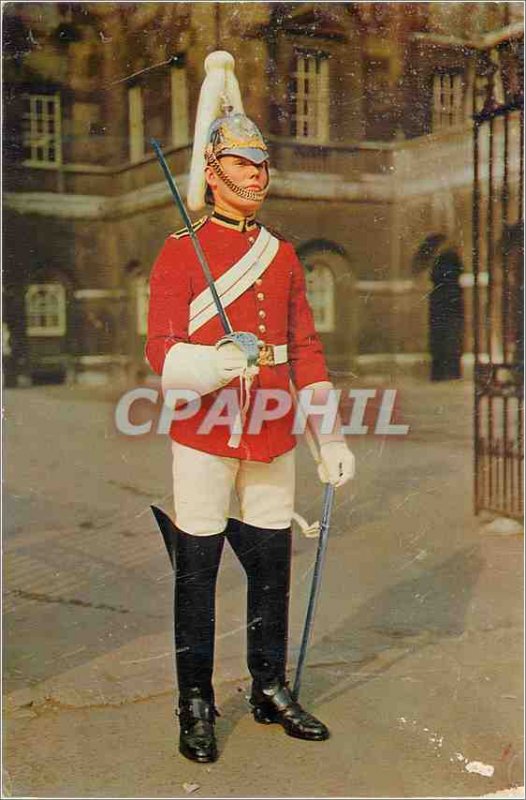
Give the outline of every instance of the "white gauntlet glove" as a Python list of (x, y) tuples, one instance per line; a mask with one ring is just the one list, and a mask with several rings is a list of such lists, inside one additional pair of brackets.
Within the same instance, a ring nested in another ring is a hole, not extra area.
[(320, 452), (321, 462), (318, 467), (318, 472), (320, 479), (323, 483), (329, 483), (337, 487), (341, 486), (349, 480), (353, 478), (355, 473), (355, 459), (353, 454), (344, 441), (332, 441), (321, 445)]
[[(220, 388), (241, 375), (247, 366), (247, 358), (240, 348), (231, 342), (226, 342), (218, 347), (184, 343), (178, 343), (169, 350), (165, 360), (162, 376), (162, 387), (164, 395), (170, 389), (179, 389), (195, 391), (198, 395), (205, 395)], [(251, 368), (252, 374), (256, 374), (259, 368)]]
[(215, 351), (216, 367), (221, 385), (225, 385), (235, 378), (240, 376), (247, 367), (247, 357), (237, 345), (231, 342), (227, 342), (214, 349)]

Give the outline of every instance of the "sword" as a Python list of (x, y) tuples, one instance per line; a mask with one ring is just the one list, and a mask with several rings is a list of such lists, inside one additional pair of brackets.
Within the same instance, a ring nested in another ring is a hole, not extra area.
[(328, 484), (325, 490), (319, 539), (313, 576), (298, 660), (292, 694), (294, 700), (298, 699), (310, 636), (311, 634), (315, 610), (321, 587), (322, 572), (327, 548), (331, 515), (335, 488), (332, 484)]
[(173, 197), (189, 234), (197, 257), (202, 269), (224, 330), (226, 335), (220, 342), (232, 341), (245, 353), (249, 367), (256, 365), (259, 357), (259, 347), (257, 335), (247, 332), (235, 332), (229, 320), (217, 291), (211, 271), (177, 186), (162, 152), (160, 145), (156, 139), (152, 138), (151, 143), (159, 161)]

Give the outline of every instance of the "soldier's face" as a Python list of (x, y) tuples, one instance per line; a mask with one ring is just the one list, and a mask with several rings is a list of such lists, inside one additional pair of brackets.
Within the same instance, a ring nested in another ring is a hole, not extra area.
[[(227, 176), (240, 188), (260, 192), (267, 187), (269, 178), (267, 162), (258, 165), (240, 156), (223, 156), (220, 160), (221, 167)], [(229, 211), (244, 215), (255, 213), (261, 205), (263, 200), (248, 199), (237, 194), (229, 188), (214, 171), (211, 167), (207, 167), (205, 172), (207, 181), (213, 193), (215, 205)]]

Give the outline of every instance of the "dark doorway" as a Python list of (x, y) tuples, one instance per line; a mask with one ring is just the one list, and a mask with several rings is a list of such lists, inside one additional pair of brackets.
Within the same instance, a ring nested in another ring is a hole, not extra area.
[(429, 301), (429, 344), (431, 355), (431, 380), (436, 381), (457, 379), (461, 377), (461, 359), (463, 351), (464, 327), (464, 303), (459, 278), (462, 271), (462, 263), (453, 249), (439, 254), (433, 263), (431, 274), (433, 286)]

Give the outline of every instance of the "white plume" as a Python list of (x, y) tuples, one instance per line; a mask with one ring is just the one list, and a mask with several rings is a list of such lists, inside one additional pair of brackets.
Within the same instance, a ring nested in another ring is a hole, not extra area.
[(197, 211), (204, 206), (206, 183), (204, 174), (205, 164), (205, 150), (207, 143), (207, 134), (212, 123), (219, 117), (225, 115), (224, 106), (225, 102), (233, 107), (233, 113), (244, 113), (243, 105), (238, 82), (234, 72), (234, 57), (226, 51), (215, 51), (208, 55), (204, 62), (205, 76), (201, 89), (198, 104), (194, 134), (194, 138), (187, 194), (187, 203), (190, 210)]

